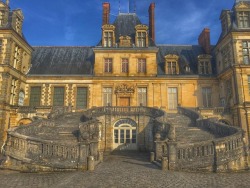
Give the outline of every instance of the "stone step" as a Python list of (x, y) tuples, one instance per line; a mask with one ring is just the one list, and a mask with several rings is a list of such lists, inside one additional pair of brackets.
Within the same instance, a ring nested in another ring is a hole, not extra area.
[(184, 115), (179, 114), (175, 114), (171, 113), (172, 114), (167, 114), (167, 117), (170, 122), (175, 126), (176, 138), (177, 142), (182, 143), (190, 143), (208, 140), (215, 138), (215, 136), (211, 134), (196, 127), (195, 128), (195, 124), (191, 119)]

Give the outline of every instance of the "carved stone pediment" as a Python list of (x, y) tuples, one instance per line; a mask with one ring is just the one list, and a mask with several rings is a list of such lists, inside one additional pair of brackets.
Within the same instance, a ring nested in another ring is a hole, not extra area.
[(174, 54), (169, 54), (165, 56), (165, 59), (177, 59), (175, 60), (179, 59), (179, 56)]
[(148, 30), (148, 26), (147, 25), (139, 24), (140, 25), (136, 25), (135, 28), (137, 30)]
[(235, 7), (235, 9), (249, 9), (250, 8), (249, 4), (241, 1), (241, 2), (238, 3)]
[(102, 26), (102, 29), (105, 30), (115, 30), (115, 26), (110, 24), (106, 24)]
[(118, 94), (132, 94), (136, 91), (135, 90), (134, 86), (133, 86), (126, 84), (120, 84), (122, 85), (118, 85), (115, 89), (115, 93)]
[(198, 56), (198, 59), (211, 59), (213, 57), (210, 55), (206, 54), (202, 54)]

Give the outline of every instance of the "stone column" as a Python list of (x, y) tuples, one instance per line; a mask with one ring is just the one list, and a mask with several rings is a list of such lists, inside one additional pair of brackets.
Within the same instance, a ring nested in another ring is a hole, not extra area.
[(155, 154), (156, 153), (152, 152), (150, 154), (150, 162), (156, 161), (155, 160)]
[(176, 163), (177, 147), (177, 143), (175, 142), (168, 142), (169, 156), (169, 170), (175, 170), (176, 168)]
[(88, 165), (87, 163), (88, 171), (94, 171), (95, 165), (95, 161), (93, 156), (88, 156), (88, 162), (87, 160)]
[(166, 170), (168, 170), (168, 158), (166, 157), (162, 157), (162, 161), (160, 162), (162, 162), (161, 167), (163, 171)]

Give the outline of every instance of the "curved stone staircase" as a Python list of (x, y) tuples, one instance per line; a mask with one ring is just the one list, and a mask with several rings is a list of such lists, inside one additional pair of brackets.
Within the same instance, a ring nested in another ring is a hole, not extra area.
[(180, 143), (181, 145), (182, 143), (184, 144), (210, 140), (216, 138), (216, 135), (214, 135), (195, 126), (195, 123), (188, 117), (184, 115), (180, 114), (172, 113), (168, 113), (167, 116), (168, 120), (172, 123), (171, 124), (175, 126), (176, 142)]

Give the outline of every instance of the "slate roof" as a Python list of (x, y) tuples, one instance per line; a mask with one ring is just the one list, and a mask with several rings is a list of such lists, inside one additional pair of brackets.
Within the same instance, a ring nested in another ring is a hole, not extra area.
[(93, 73), (94, 55), (93, 49), (90, 47), (33, 47), (34, 50), (32, 54), (32, 66), (29, 72), (29, 75), (89, 75)]
[[(198, 74), (198, 56), (205, 53), (202, 47), (198, 45), (158, 45), (159, 51), (157, 56), (158, 66), (158, 75), (165, 75), (165, 67), (164, 69), (165, 61), (165, 56), (170, 54), (174, 54), (178, 56), (179, 56), (180, 60), (179, 61), (180, 75), (183, 75)], [(212, 63), (213, 74), (214, 72), (215, 74), (215, 61), (213, 57), (211, 64)], [(184, 67), (188, 65), (190, 68), (190, 73), (186, 72)]]

